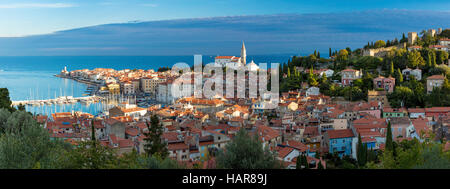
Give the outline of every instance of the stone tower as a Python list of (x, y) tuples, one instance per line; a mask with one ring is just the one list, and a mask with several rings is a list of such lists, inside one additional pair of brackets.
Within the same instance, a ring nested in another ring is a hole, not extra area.
[(408, 32), (408, 43), (412, 45), (416, 42), (417, 38), (417, 32)]
[(241, 53), (241, 63), (245, 65), (246, 65), (246, 50), (245, 45), (243, 40), (242, 44)]

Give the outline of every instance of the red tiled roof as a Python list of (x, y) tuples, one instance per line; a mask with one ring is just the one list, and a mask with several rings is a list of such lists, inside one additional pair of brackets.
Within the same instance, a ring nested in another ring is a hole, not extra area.
[(435, 75), (428, 77), (427, 80), (443, 80), (446, 78), (442, 75)]
[(278, 156), (282, 158), (284, 158), (294, 150), (294, 148), (288, 147), (283, 147), (285, 148), (281, 148), (278, 152)]
[(343, 130), (328, 130), (327, 132), (330, 139), (341, 138), (345, 138), (354, 137), (354, 135), (352, 131), (353, 130), (347, 129)]
[(123, 140), (119, 140), (119, 148), (133, 147), (131, 146), (133, 146), (133, 142), (129, 139), (121, 139)]
[(180, 142), (176, 143), (169, 143), (168, 146), (168, 150), (172, 150), (171, 151), (175, 150), (179, 150), (188, 149), (188, 145), (187, 145), (183, 142)]

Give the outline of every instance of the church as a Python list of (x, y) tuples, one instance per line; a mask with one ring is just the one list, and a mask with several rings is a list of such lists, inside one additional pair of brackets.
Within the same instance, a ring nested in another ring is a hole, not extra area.
[(246, 64), (246, 50), (244, 42), (242, 42), (241, 53), (241, 57), (229, 56), (216, 56), (215, 59), (215, 64), (219, 65), (224, 66), (231, 64), (232, 64), (233, 67), (236, 67), (240, 65), (245, 66)]

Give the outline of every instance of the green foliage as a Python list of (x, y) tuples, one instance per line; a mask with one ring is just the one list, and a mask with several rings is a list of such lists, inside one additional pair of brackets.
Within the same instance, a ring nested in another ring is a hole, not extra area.
[(407, 53), (407, 66), (411, 68), (414, 68), (419, 66), (422, 67), (425, 65), (425, 62), (419, 51), (412, 51)]
[[(37, 122), (33, 120), (32, 116), (29, 113), (21, 111), (17, 111), (11, 114), (5, 109), (1, 109), (0, 112), (2, 122), (0, 126), (4, 128), (0, 136), (0, 168), (7, 169), (19, 169), (26, 168), (24, 169), (39, 168), (60, 168), (58, 159), (63, 156), (63, 152), (68, 146), (59, 141), (51, 141), (48, 133), (45, 129), (41, 128)], [(3, 116), (8, 115), (6, 122)]]
[(349, 54), (347, 50), (345, 49), (341, 49), (343, 50), (340, 50), (337, 56), (337, 61), (341, 63), (345, 63), (348, 59)]
[(394, 149), (393, 141), (392, 130), (390, 120), (388, 123), (386, 134), (386, 140), (385, 147), (386, 151), (393, 151)]
[(162, 126), (159, 122), (158, 116), (154, 115), (152, 116), (151, 117), (151, 121), (150, 125), (147, 121), (147, 127), (149, 132), (144, 133), (145, 137), (147, 137), (143, 140), (146, 142), (144, 146), (146, 154), (149, 156), (152, 156), (157, 155), (162, 157), (165, 158), (168, 156), (169, 152), (168, 152), (166, 143), (164, 142), (162, 138), (163, 130)]
[(379, 40), (375, 42), (374, 47), (375, 48), (381, 48), (386, 46), (386, 42), (382, 40)]
[(449, 56), (449, 54), (445, 51), (439, 50), (437, 51), (436, 52), (436, 58), (437, 64), (443, 64), (448, 60)]
[(359, 167), (364, 167), (367, 162), (367, 144), (363, 143), (359, 134), (358, 136), (357, 153), (357, 159)]
[(442, 31), (439, 35), (440, 38), (450, 38), (450, 29), (446, 29)]
[(115, 167), (117, 162), (117, 158), (115, 150), (108, 147), (102, 145), (97, 141), (86, 141), (84, 142), (80, 142), (78, 146), (74, 150), (67, 152), (66, 158), (64, 161), (65, 168), (78, 169), (110, 169)]
[(11, 105), (12, 103), (9, 96), (9, 90), (6, 88), (0, 88), (0, 109), (3, 108), (4, 108), (10, 111), (11, 112), (15, 111), (15, 107), (14, 109)]
[(248, 135), (247, 131), (241, 129), (230, 143), (227, 144), (224, 151), (219, 151), (219, 152), (216, 158), (217, 160), (217, 165), (219, 168), (232, 169), (262, 169), (281, 168), (280, 163), (276, 159), (275, 154), (268, 150), (268, 148), (264, 149), (262, 144), (259, 140), (256, 134), (252, 137)]
[(416, 139), (411, 140), (404, 140), (398, 144), (395, 156), (390, 150), (385, 150), (381, 158), (381, 168), (388, 169), (450, 169), (450, 156), (446, 155), (442, 150), (443, 144), (433, 143), (421, 143)]

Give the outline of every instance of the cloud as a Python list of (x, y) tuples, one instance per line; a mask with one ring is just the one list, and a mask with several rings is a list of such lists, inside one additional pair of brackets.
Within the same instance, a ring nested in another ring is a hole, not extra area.
[(17, 3), (15, 4), (0, 4), (0, 9), (10, 9), (27, 8), (66, 8), (73, 7), (76, 5), (65, 3)]

